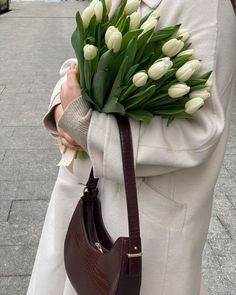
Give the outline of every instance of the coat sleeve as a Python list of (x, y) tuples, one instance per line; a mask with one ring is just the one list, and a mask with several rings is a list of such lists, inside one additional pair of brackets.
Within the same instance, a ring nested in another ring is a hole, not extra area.
[(65, 61), (62, 65), (59, 71), (59, 79), (54, 88), (51, 96), (49, 105), (47, 113), (43, 116), (42, 122), (44, 126), (49, 132), (49, 133), (53, 138), (57, 138), (58, 134), (55, 121), (54, 118), (54, 110), (57, 105), (61, 103), (60, 98), (60, 94), (61, 86), (63, 83), (67, 78), (67, 73), (69, 70), (70, 66), (73, 62), (77, 64), (77, 59), (73, 58), (70, 58)]

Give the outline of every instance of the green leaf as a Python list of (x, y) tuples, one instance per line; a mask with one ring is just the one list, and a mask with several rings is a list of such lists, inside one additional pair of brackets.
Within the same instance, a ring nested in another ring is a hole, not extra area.
[(77, 11), (76, 16), (75, 15), (77, 27), (73, 33), (71, 37), (71, 42), (73, 49), (74, 47), (75, 54), (77, 58), (79, 71), (80, 84), (81, 88), (84, 88), (85, 86), (84, 75), (84, 70), (83, 72), (84, 66), (83, 64), (84, 60), (83, 52), (85, 33), (84, 35), (84, 31), (83, 22), (79, 11)]
[[(89, 25), (87, 30), (87, 34), (91, 39), (91, 37), (94, 38), (95, 41), (96, 33), (97, 24), (96, 17), (94, 14), (89, 23)], [(93, 44), (95, 45), (94, 42)]]
[(191, 54), (189, 55), (185, 55), (177, 57), (176, 57), (172, 60), (173, 62), (173, 68), (176, 68), (177, 69), (184, 65), (187, 61), (189, 61), (192, 56)]
[(94, 109), (100, 112), (101, 112), (101, 109), (87, 93), (85, 89), (81, 89), (81, 93), (84, 99), (90, 103), (90, 104), (93, 108)]
[(114, 82), (110, 93), (109, 98), (108, 100), (112, 98), (113, 97), (119, 97), (121, 93), (122, 89), (121, 86), (124, 76), (126, 68), (128, 57), (129, 56), (126, 56), (121, 65), (117, 75)]
[(142, 121), (148, 124), (149, 123), (150, 123), (153, 117), (152, 113), (148, 111), (144, 110), (136, 110), (132, 111), (126, 112), (126, 115), (132, 119), (136, 121)]
[(135, 59), (135, 63), (139, 63), (140, 59), (143, 57), (143, 53), (148, 43), (148, 41), (152, 34), (153, 34), (154, 28), (153, 28), (148, 31), (144, 33), (140, 36), (139, 37), (137, 41), (137, 53)]
[(116, 75), (115, 68), (114, 70), (115, 63), (115, 59), (114, 61), (115, 56), (112, 50), (108, 50), (101, 56), (99, 61), (98, 63), (97, 70), (94, 75), (93, 82), (92, 86), (95, 103), (101, 108), (103, 107), (108, 90), (110, 89)]
[(181, 25), (179, 24), (175, 26), (173, 26), (167, 27), (157, 31), (157, 32), (154, 33), (150, 41), (150, 42), (154, 42), (163, 40), (167, 39), (171, 37), (175, 34), (176, 34), (179, 29)]
[(208, 80), (213, 71), (208, 71), (210, 72), (205, 73), (198, 78), (198, 79), (202, 79), (206, 81)]
[(151, 11), (148, 13), (143, 17), (142, 18), (140, 22), (140, 26), (145, 22), (152, 13), (154, 11)]
[(180, 108), (180, 109), (173, 110), (169, 109), (157, 111), (154, 112), (155, 115), (160, 115), (171, 116), (181, 114), (186, 111), (185, 110), (184, 108)]
[(191, 47), (192, 43), (188, 42), (186, 42), (182, 50), (183, 51), (187, 50)]
[(99, 50), (101, 46), (101, 23), (99, 23), (97, 28), (96, 35), (96, 45), (98, 48)]
[(130, 17), (127, 17), (125, 21), (122, 26), (121, 30), (122, 34), (123, 35), (129, 31), (130, 21)]
[(79, 157), (80, 160), (83, 160), (88, 158), (90, 156), (86, 153), (88, 152), (82, 151), (77, 151), (75, 158)]
[(122, 51), (123, 50), (127, 48), (128, 44), (132, 39), (137, 37), (143, 30), (144, 29), (135, 29), (137, 30), (133, 30), (126, 32), (128, 33), (125, 33), (122, 39), (122, 42), (120, 50)]
[(116, 97), (111, 97), (113, 98), (109, 98), (106, 103), (102, 110), (102, 112), (107, 113), (118, 113), (123, 115), (125, 114), (125, 110), (123, 106), (124, 105), (122, 105), (118, 102), (118, 98)]
[(108, 15), (106, 7), (105, 0), (101, 0), (103, 5), (103, 14), (102, 18), (101, 23), (105, 23), (109, 21)]
[(153, 85), (148, 88), (141, 91), (137, 94), (135, 94), (127, 99), (125, 101), (124, 99), (123, 105), (124, 105), (126, 110), (132, 109), (132, 108), (136, 107), (136, 106), (144, 101), (146, 101), (152, 96), (155, 91), (155, 86)]
[(203, 85), (198, 85), (191, 87), (191, 91), (203, 89), (207, 87), (205, 84), (201, 84)]
[(92, 76), (91, 61), (85, 60), (84, 61), (84, 69), (85, 81), (85, 85), (88, 91), (88, 94), (91, 95), (91, 82)]
[(171, 102), (174, 100), (169, 97), (168, 93), (164, 93), (162, 94), (160, 96), (160, 94), (153, 97), (148, 101), (145, 103), (144, 108), (147, 109), (152, 109), (157, 105), (159, 104), (157, 103), (163, 103), (163, 101), (166, 102)]
[(128, 57), (127, 64), (125, 65), (127, 65), (126, 69), (128, 70), (134, 63), (135, 56), (137, 51), (137, 38), (138, 37), (134, 38), (129, 42), (127, 47), (126, 54)]
[(133, 83), (129, 86), (129, 88), (125, 90), (121, 96), (119, 98), (119, 102), (122, 102), (134, 92), (137, 88)]
[(136, 65), (131, 66), (128, 71), (124, 78), (124, 84), (125, 84), (127, 85), (130, 79), (136, 71), (139, 66), (139, 64), (134, 64)]
[(125, 6), (126, 6), (127, 0), (121, 0), (121, 2), (111, 20), (111, 24), (115, 26), (116, 26), (116, 24), (120, 18), (123, 14)]
[(204, 85), (206, 81), (204, 80), (206, 79), (199, 79), (201, 78), (197, 79), (187, 80), (185, 83), (189, 86), (191, 87), (200, 85)]

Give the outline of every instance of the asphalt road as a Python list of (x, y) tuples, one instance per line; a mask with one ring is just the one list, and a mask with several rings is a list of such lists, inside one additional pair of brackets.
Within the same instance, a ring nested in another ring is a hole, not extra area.
[[(46, 111), (52, 90), (58, 78), (58, 71), (61, 65), (67, 58), (75, 57), (70, 42), (70, 37), (75, 25), (74, 16), (78, 9), (83, 9), (87, 2), (68, 2), (57, 3), (25, 2), (12, 2), (11, 11), (0, 16), (0, 184), (0, 295), (25, 295), (31, 272), (50, 195), (57, 175), (57, 164), (60, 154), (55, 142), (47, 133), (42, 125), (42, 118)], [(219, 178), (216, 186), (214, 208), (212, 219), (204, 254), (203, 271), (207, 286), (211, 295), (236, 295), (236, 146), (236, 106), (233, 111), (231, 132), (225, 158)]]

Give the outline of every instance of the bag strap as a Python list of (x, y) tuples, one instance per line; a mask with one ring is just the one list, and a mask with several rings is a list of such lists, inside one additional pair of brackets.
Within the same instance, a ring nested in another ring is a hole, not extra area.
[[(128, 216), (129, 238), (130, 243), (129, 248), (129, 258), (138, 257), (142, 255), (141, 250), (140, 228), (139, 221), (139, 215), (137, 194), (134, 165), (133, 148), (131, 130), (128, 118), (121, 116), (117, 115), (116, 118), (118, 124), (120, 136), (121, 146), (122, 159), (123, 165), (124, 181), (126, 194), (127, 212)], [(89, 190), (93, 190), (97, 188), (98, 178), (94, 178), (93, 171), (92, 167), (90, 174), (86, 187)], [(135, 259), (131, 259), (134, 263), (135, 263)]]

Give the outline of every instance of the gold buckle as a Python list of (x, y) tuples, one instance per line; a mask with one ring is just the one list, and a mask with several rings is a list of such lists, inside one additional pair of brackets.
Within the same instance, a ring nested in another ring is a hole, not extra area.
[(143, 255), (143, 253), (141, 252), (137, 253), (127, 253), (129, 259), (130, 258), (139, 257)]

